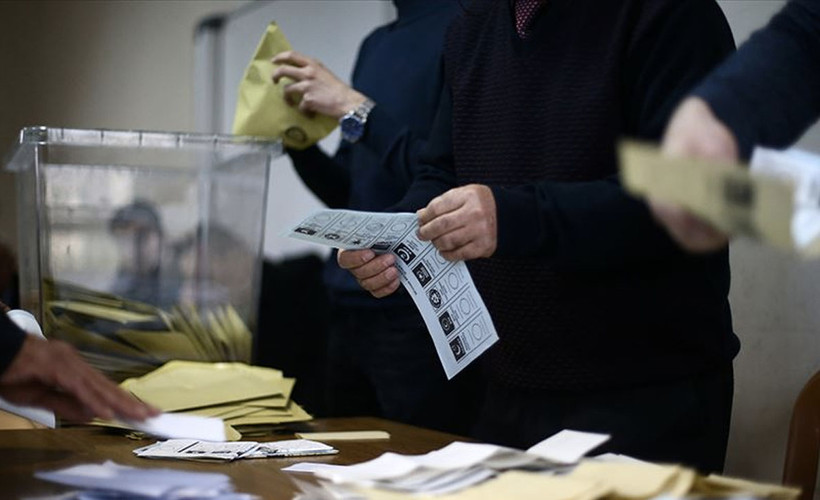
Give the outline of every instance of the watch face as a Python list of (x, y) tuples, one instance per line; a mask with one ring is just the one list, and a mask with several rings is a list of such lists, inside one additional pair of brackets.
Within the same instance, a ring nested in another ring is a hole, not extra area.
[(364, 130), (364, 124), (355, 116), (346, 116), (341, 121), (340, 125), (342, 137), (349, 142), (355, 142), (362, 137)]

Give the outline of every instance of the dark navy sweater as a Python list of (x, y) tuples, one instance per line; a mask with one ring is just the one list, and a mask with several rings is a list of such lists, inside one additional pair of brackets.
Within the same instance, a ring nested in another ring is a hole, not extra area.
[[(424, 145), (436, 112), (443, 83), (441, 57), (445, 31), (451, 20), (460, 10), (457, 0), (397, 0), (398, 16), (397, 20), (372, 32), (362, 43), (352, 77), (352, 86), (375, 101), (376, 106), (369, 115), (364, 136), (355, 145), (343, 141), (332, 159), (315, 146), (304, 151), (288, 151), (298, 173), (307, 186), (329, 207), (369, 211), (382, 211), (400, 200), (410, 185), (420, 152)], [(358, 285), (350, 273), (338, 267), (335, 257), (330, 257), (325, 269), (325, 281), (337, 301), (361, 306), (380, 307), (399, 302), (410, 304), (409, 296), (402, 293), (382, 301), (373, 298)]]
[(658, 140), (673, 108), (700, 79), (734, 50), (731, 32), (714, 0), (549, 0), (534, 22), (530, 36), (523, 40), (516, 35), (509, 1), (470, 2), (470, 12), (452, 24), (445, 49), (445, 92), (425, 156), (427, 164), (397, 209), (416, 209), (452, 186), (479, 183), (492, 186), (498, 213), (498, 247), (495, 256), (467, 263), (494, 320), (501, 341), (487, 353), (491, 378), (502, 384), (531, 390), (578, 391), (656, 383), (725, 367), (738, 351), (727, 297), (730, 282), (727, 251), (703, 257), (684, 254), (653, 221), (645, 205), (629, 197), (618, 184), (614, 144), (621, 135)]
[(755, 33), (740, 49), (737, 53), (710, 75), (693, 93), (707, 101), (715, 113), (735, 134), (742, 157), (748, 157), (756, 144), (772, 147), (785, 147), (796, 141), (805, 130), (820, 117), (820, 0), (791, 0), (770, 22), (766, 28)]

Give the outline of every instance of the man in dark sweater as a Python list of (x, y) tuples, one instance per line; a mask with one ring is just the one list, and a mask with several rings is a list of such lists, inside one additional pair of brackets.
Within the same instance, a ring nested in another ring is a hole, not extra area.
[[(352, 77), (352, 88), (340, 81), (317, 61), (294, 52), (277, 55), (272, 62), (279, 65), (273, 75), (274, 81), (287, 76), (295, 81), (286, 88), (286, 98), (306, 112), (320, 113), (341, 120), (343, 141), (332, 158), (315, 146), (303, 151), (288, 151), (298, 174), (309, 188), (329, 207), (373, 211), (381, 211), (399, 201), (410, 185), (419, 153), (426, 141), (438, 104), (443, 84), (441, 57), (445, 29), (460, 9), (456, 0), (394, 0), (398, 15), (397, 20), (375, 30), (362, 42)], [(455, 381), (447, 382), (421, 317), (406, 292), (378, 302), (360, 287), (349, 273), (339, 268), (333, 257), (323, 270), (333, 309), (329, 345), (329, 410), (332, 416), (371, 414), (413, 424), (464, 434), (470, 430), (482, 391), (472, 373)], [(359, 118), (361, 127), (349, 129), (347, 119)]]
[[(785, 147), (797, 140), (820, 116), (820, 0), (791, 0), (764, 28), (753, 35), (736, 54), (701, 83), (675, 112), (664, 137), (663, 148), (669, 155), (701, 157), (731, 161), (749, 157), (754, 146)], [(693, 251), (713, 251), (726, 245), (728, 237), (708, 224), (675, 207), (653, 202), (653, 212), (682, 246)]]
[[(431, 241), (449, 259), (468, 259), (472, 275), (492, 315), (501, 340), (484, 356), (490, 383), (476, 432), (480, 439), (524, 448), (564, 428), (612, 433), (606, 449), (651, 460), (680, 462), (710, 471), (722, 470), (727, 442), (733, 387), (731, 362), (740, 347), (732, 329), (728, 300), (729, 274), (727, 251), (697, 258), (683, 253), (653, 221), (646, 206), (628, 196), (618, 184), (614, 144), (621, 135), (658, 140), (672, 110), (687, 90), (733, 50), (732, 37), (722, 12), (713, 0), (597, 1), (593, 0), (491, 1), (469, 3), (468, 12), (451, 25), (445, 50), (445, 90), (426, 154), (426, 165), (398, 208), (419, 208), (420, 236)], [(388, 295), (399, 286), (393, 257), (365, 251), (339, 253), (339, 264), (351, 270), (365, 289), (377, 296)]]
[(46, 341), (21, 331), (4, 313), (0, 311), (0, 396), (15, 404), (47, 408), (68, 419), (84, 422), (96, 417), (107, 419), (118, 418), (140, 420), (158, 414), (157, 410), (148, 406), (137, 400), (83, 361), (73, 348), (61, 341)]

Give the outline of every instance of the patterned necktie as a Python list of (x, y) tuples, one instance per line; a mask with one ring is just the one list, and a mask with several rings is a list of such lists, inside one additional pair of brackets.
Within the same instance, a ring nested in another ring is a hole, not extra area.
[(520, 38), (526, 38), (528, 35), (528, 29), (531, 22), (534, 17), (545, 3), (545, 0), (515, 0), (514, 10), (515, 14), (516, 30)]

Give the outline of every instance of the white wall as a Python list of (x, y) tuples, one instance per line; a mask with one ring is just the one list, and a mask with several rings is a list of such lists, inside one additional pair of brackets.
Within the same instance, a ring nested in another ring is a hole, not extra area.
[[(789, 421), (793, 403), (802, 386), (820, 367), (820, 308), (817, 301), (820, 296), (820, 262), (803, 262), (793, 257), (742, 239), (731, 245), (731, 259), (733, 282), (730, 297), (736, 331), (743, 345), (735, 364), (736, 390), (726, 472), (736, 475), (778, 482), (782, 474)], [(728, 0), (719, 2), (729, 20), (738, 44), (746, 39), (751, 31), (763, 25), (786, 2), (758, 0)], [(799, 146), (820, 154), (820, 126), (816, 125), (800, 140)], [(820, 498), (820, 488), (815, 497)]]
[[(111, 128), (173, 130), (193, 130), (193, 32), (201, 18), (207, 14), (232, 10), (244, 3), (221, 0), (197, 1), (0, 1), (0, 156), (4, 155), (21, 127), (34, 125), (63, 126), (83, 128)], [(0, 173), (0, 241), (16, 247), (15, 200), (11, 174)]]

